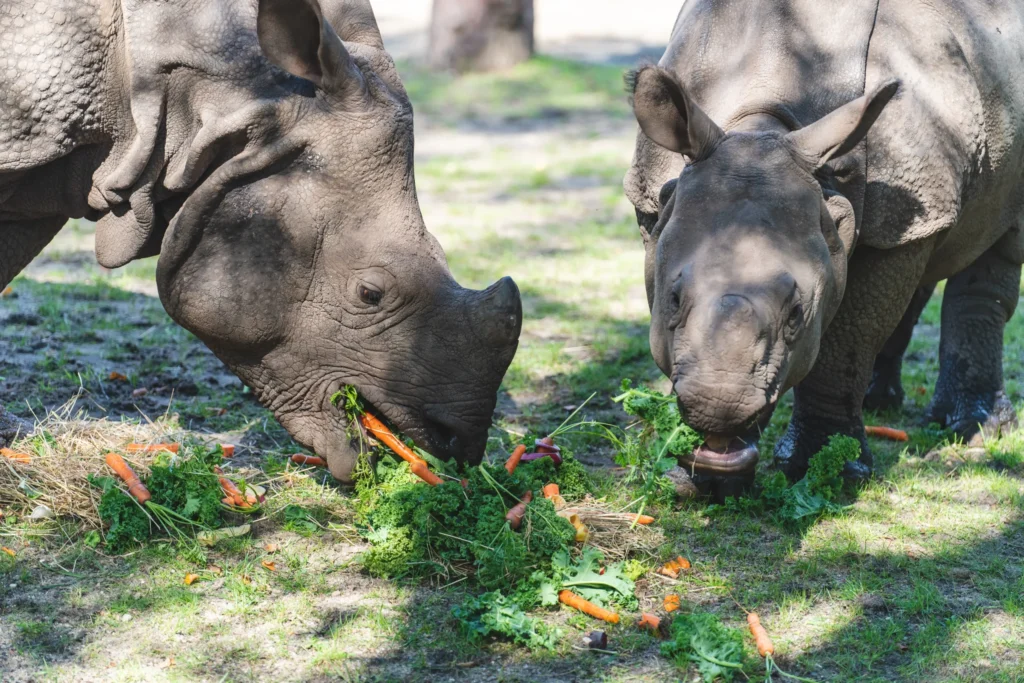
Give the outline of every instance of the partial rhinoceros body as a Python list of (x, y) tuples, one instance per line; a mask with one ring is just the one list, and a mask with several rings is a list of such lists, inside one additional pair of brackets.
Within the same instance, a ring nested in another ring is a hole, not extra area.
[[(647, 288), (652, 310), (652, 352), (676, 388), (681, 407), (695, 425), (716, 437), (694, 455), (698, 472), (733, 475), (727, 465), (743, 462), (748, 477), (756, 460), (745, 452), (784, 391), (795, 386), (795, 411), (787, 434), (776, 449), (777, 462), (791, 475), (800, 477), (809, 459), (833, 432), (863, 437), (861, 406), (865, 399), (900, 398), (899, 365), (913, 326), (935, 282), (949, 277), (944, 299), (940, 374), (930, 416), (968, 436), (982, 425), (994, 430), (1013, 418), (1002, 395), (1002, 329), (1017, 304), (1024, 245), (1024, 5), (1019, 2), (829, 0), (689, 0), (682, 9), (660, 65), (638, 71), (633, 104), (642, 129), (625, 186), (647, 243)], [(851, 467), (850, 474), (867, 474), (867, 467)]]
[(335, 476), (347, 479), (356, 460), (344, 418), (329, 399), (343, 385), (355, 385), (374, 408), (436, 455), (472, 461), (481, 458), (500, 380), (515, 351), (522, 316), (517, 288), (507, 277), (482, 293), (461, 288), (450, 275), (442, 249), (423, 224), (414, 187), (412, 110), (366, 0), (4, 0), (0, 8), (0, 285), (8, 283), (72, 216), (96, 220), (96, 259), (109, 268), (157, 253), (159, 297), (172, 317), (199, 337), (250, 386), (297, 440), (325, 455)]

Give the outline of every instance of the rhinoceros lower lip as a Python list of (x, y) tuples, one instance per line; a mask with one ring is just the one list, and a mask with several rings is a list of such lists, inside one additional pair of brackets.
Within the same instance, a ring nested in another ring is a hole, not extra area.
[(690, 454), (681, 458), (685, 467), (696, 473), (715, 475), (735, 475), (752, 472), (759, 459), (759, 452), (755, 440), (709, 434), (703, 443)]

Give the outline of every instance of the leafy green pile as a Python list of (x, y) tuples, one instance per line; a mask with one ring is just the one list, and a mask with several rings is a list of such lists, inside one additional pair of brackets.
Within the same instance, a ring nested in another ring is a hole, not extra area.
[(453, 609), (452, 613), (470, 642), (478, 643), (489, 636), (501, 635), (532, 649), (543, 649), (554, 650), (562, 634), (560, 629), (548, 625), (538, 619), (528, 616), (515, 601), (506, 597), (499, 591), (493, 591), (470, 599)]
[(843, 483), (842, 474), (846, 462), (858, 460), (861, 452), (860, 444), (855, 438), (843, 435), (833, 435), (822, 449), (810, 459), (807, 475), (798, 482), (790, 486), (783, 472), (775, 472), (762, 480), (762, 489), (757, 497), (729, 498), (725, 504), (709, 506), (708, 511), (713, 513), (719, 509), (723, 509), (747, 513), (754, 512), (769, 512), (783, 525), (792, 526), (811, 521), (821, 516), (838, 513), (845, 507), (837, 502), (842, 492)]
[(704, 680), (709, 683), (719, 677), (729, 682), (736, 671), (741, 670), (744, 650), (743, 634), (740, 630), (723, 625), (715, 614), (703, 612), (694, 612), (689, 614), (681, 614), (674, 618), (669, 628), (669, 638), (661, 646), (661, 654), (672, 661), (679, 669), (686, 669), (691, 662), (696, 665)]
[[(590, 487), (584, 469), (570, 455), (563, 455), (563, 465), (557, 469), (549, 458), (521, 463), (511, 475), (501, 465), (482, 464), (465, 472), (466, 489), (453, 479), (429, 487), (409, 471), (408, 464), (383, 456), (373, 469), (363, 460), (356, 477), (357, 522), (362, 533), (372, 546), (361, 558), (369, 573), (383, 577), (447, 575), (452, 567), (471, 568), (477, 581), (487, 589), (506, 588), (548, 566), (554, 553), (572, 544), (576, 533), (570, 522), (557, 515), (551, 502), (539, 495), (544, 484), (555, 482), (570, 497)], [(505, 519), (506, 512), (528, 491), (535, 493), (519, 530), (513, 530)]]
[(106, 527), (104, 539), (109, 550), (117, 554), (157, 536), (167, 535), (181, 537), (184, 533), (182, 526), (191, 529), (210, 529), (220, 526), (223, 507), (221, 501), (223, 494), (213, 467), (220, 463), (222, 456), (221, 447), (208, 448), (200, 444), (183, 444), (178, 455), (163, 452), (150, 467), (150, 475), (142, 480), (151, 493), (151, 502), (161, 510), (162, 516), (156, 519), (110, 476), (92, 476), (89, 481), (102, 490), (98, 511)]
[(638, 482), (642, 484), (642, 492), (656, 501), (670, 500), (674, 488), (664, 474), (678, 465), (678, 456), (688, 454), (701, 443), (702, 437), (682, 420), (675, 397), (642, 387), (633, 387), (630, 380), (624, 379), (621, 385), (622, 393), (612, 399), (621, 404), (625, 412), (640, 419), (645, 425), (638, 438), (627, 438), (615, 444), (617, 448), (616, 462), (629, 469), (627, 483)]

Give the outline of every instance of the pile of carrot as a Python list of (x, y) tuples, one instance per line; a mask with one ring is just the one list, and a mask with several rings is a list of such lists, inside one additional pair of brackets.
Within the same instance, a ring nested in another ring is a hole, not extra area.
[(682, 571), (690, 568), (691, 566), (690, 562), (685, 558), (681, 556), (677, 556), (674, 560), (669, 561), (657, 570), (657, 573), (670, 578), (676, 579)]
[(214, 471), (218, 476), (218, 480), (225, 495), (221, 502), (227, 505), (245, 509), (252, 508), (258, 501), (257, 497), (251, 493), (243, 494), (233, 482), (223, 476), (223, 472), (219, 467), (215, 467)]
[(368, 413), (363, 413), (360, 417), (360, 422), (367, 431), (387, 446), (400, 457), (408, 462), (413, 473), (428, 484), (435, 486), (443, 482), (435, 473), (430, 471), (425, 461), (420, 458), (389, 430), (380, 420)]

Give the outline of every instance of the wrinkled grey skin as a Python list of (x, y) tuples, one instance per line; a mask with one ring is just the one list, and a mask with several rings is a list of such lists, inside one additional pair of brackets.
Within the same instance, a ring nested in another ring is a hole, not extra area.
[(782, 394), (795, 386), (794, 416), (776, 451), (776, 462), (792, 479), (804, 475), (808, 460), (834, 432), (856, 436), (865, 447), (861, 465), (847, 467), (848, 476), (868, 476), (871, 464), (860, 411), (870, 384), (869, 404), (899, 395), (899, 365), (915, 321), (936, 282), (949, 277), (943, 304), (940, 372), (930, 416), (963, 434), (999, 429), (1014, 419), (1002, 391), (1002, 329), (1016, 307), (1024, 243), (1024, 6), (1018, 2), (822, 0), (692, 0), (684, 4), (663, 59), (635, 74), (634, 108), (641, 130), (624, 189), (635, 207), (646, 245), (646, 282), (652, 314), (651, 349), (658, 366), (672, 379), (681, 410), (708, 438), (689, 463), (721, 494), (750, 479), (758, 457), (755, 441)]
[(171, 317), (202, 339), (255, 393), (297, 440), (325, 456), (335, 477), (348, 480), (357, 457), (342, 413), (330, 404), (330, 396), (344, 384), (354, 384), (374, 408), (435, 455), (473, 462), (482, 456), (499, 383), (514, 354), (522, 319), (518, 288), (506, 277), (484, 292), (462, 289), (452, 278), (440, 246), (424, 227), (413, 180), (413, 127), (411, 107), (365, 0), (7, 0), (0, 5), (0, 270), (0, 287), (14, 277), (72, 216), (96, 220), (96, 259), (109, 268), (159, 252), (157, 279), (160, 297)]

